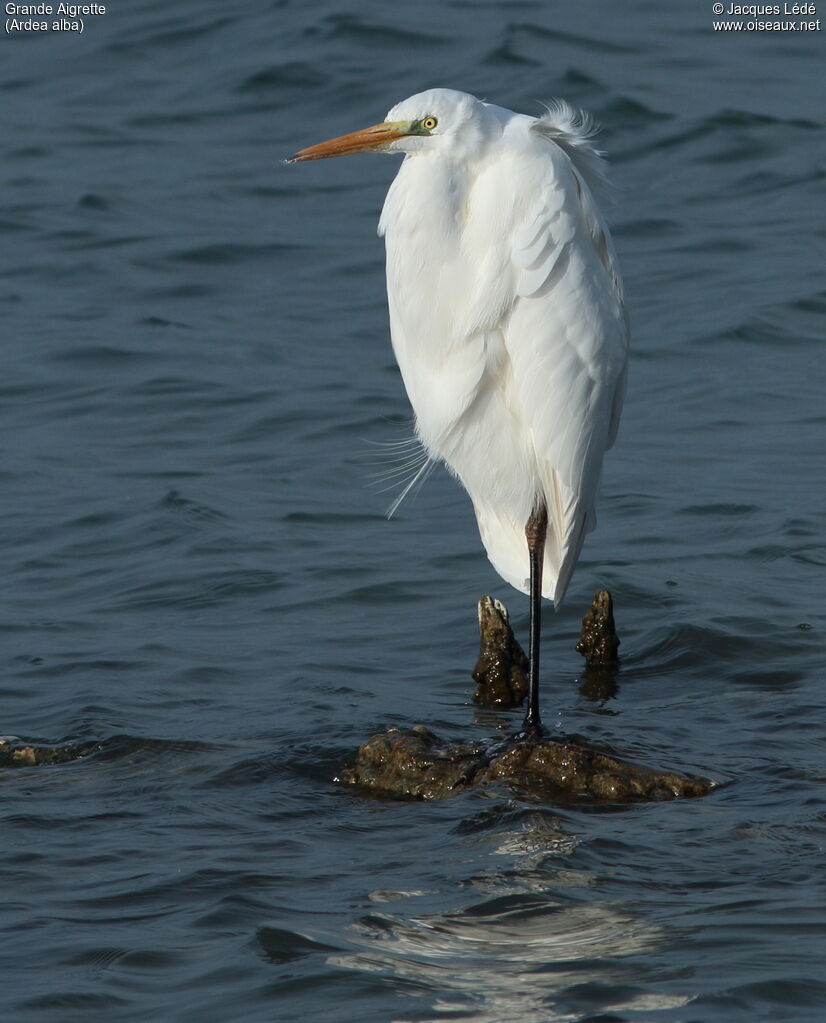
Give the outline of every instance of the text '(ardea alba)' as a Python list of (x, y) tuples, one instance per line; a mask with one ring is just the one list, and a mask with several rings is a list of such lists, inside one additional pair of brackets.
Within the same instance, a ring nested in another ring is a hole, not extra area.
[(531, 596), (530, 685), (525, 731), (539, 732), (538, 677), (541, 595), (560, 605), (587, 531), (595, 524), (594, 507), (604, 454), (616, 437), (625, 388), (628, 334), (621, 281), (611, 240), (600, 206), (606, 186), (601, 157), (593, 146), (590, 118), (557, 101), (539, 118), (518, 114), (457, 91), (435, 88), (406, 99), (391, 109), (385, 122), (299, 151), (294, 162), (372, 151), (406, 155), (387, 196), (378, 228), (386, 243), (388, 300), (393, 347), (416, 418), (416, 432), (430, 460), (445, 462), (469, 492), (488, 557), (503, 579)]

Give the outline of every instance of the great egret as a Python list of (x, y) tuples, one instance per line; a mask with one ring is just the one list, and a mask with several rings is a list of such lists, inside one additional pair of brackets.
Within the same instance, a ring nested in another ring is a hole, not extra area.
[(594, 131), (590, 117), (557, 100), (540, 118), (522, 115), (453, 90), (433, 88), (394, 105), (383, 123), (300, 150), (291, 163), (377, 150), (406, 156), (387, 195), (378, 228), (386, 243), (387, 290), (393, 347), (416, 418), (416, 433), (431, 461), (444, 461), (472, 498), (482, 540), (493, 566), (506, 581), (530, 596), (530, 672), (525, 734), (541, 734), (538, 687), (541, 596), (561, 603), (585, 536), (595, 523), (595, 500), (604, 454), (616, 437), (625, 388), (628, 336), (622, 286), (612, 242), (598, 203), (607, 191), (602, 159), (592, 142)]

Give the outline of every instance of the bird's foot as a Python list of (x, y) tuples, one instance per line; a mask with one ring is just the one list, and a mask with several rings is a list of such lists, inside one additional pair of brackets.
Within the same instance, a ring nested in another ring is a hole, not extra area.
[(521, 731), (512, 737), (516, 744), (520, 744), (535, 743), (547, 738), (547, 734), (540, 722), (530, 720), (526, 717)]

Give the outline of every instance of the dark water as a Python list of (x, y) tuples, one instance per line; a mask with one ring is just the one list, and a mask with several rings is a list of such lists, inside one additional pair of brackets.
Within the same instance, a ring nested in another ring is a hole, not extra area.
[[(824, 226), (823, 33), (714, 34), (710, 3), (332, 3), (135, 2), (86, 21), (84, 35), (4, 36), (1, 46), (3, 418), (2, 731), (35, 742), (99, 741), (100, 752), (72, 764), (3, 772), (1, 1012), (29, 1021), (604, 1021), (822, 1021), (826, 1012), (826, 699), (824, 692)], [(384, 157), (286, 168), (279, 161), (300, 146), (379, 120), (394, 101), (433, 84), (462, 88), (519, 110), (560, 94), (599, 116), (620, 199), (613, 217), (633, 323), (632, 377), (620, 441), (606, 465), (598, 531), (589, 538), (565, 608), (546, 627), (546, 697), (551, 727), (607, 743), (645, 762), (707, 773), (725, 784), (704, 801), (624, 807), (553, 807), (477, 793), (434, 805), (371, 802), (332, 783), (347, 754), (377, 729), (420, 721), (456, 738), (491, 734), (514, 719), (473, 716), (468, 677), (476, 655), (475, 600), (486, 591), (506, 599), (524, 636), (526, 603), (497, 579), (481, 550), (468, 501), (442, 472), (389, 523), (375, 477), (388, 468), (384, 443), (407, 435), (407, 406), (389, 348), (376, 218), (395, 163)], [(580, 690), (579, 619), (597, 584), (614, 591), (625, 658), (617, 698), (594, 704)]]

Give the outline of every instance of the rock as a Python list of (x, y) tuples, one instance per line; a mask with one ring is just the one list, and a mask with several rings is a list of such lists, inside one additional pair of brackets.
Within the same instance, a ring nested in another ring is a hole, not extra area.
[(453, 796), (473, 785), (501, 784), (529, 795), (557, 802), (628, 802), (690, 798), (708, 794), (716, 784), (705, 778), (655, 770), (573, 742), (557, 742), (545, 737), (537, 739), (515, 738), (486, 753), (482, 747), (446, 744), (424, 726), (407, 729), (392, 729), (367, 741), (358, 750), (354, 764), (343, 775), (341, 780), (385, 796), (431, 800)]
[(419, 725), (409, 729), (393, 729), (371, 738), (358, 749), (354, 764), (346, 770), (340, 780), (389, 795), (431, 800), (449, 796), (465, 772), (473, 768), (482, 751), (471, 747), (448, 746), (426, 727)]
[[(471, 676), (477, 684), (473, 697), (474, 702), (487, 708), (508, 709), (521, 706), (527, 696), (529, 660), (513, 634), (505, 604), (489, 596), (483, 596), (478, 605), (480, 636), (480, 652)], [(618, 651), (620, 643), (615, 627), (612, 597), (607, 590), (598, 590), (584, 617), (579, 641), (576, 648), (585, 658), (587, 667), (583, 677), (583, 694), (591, 700), (603, 700), (616, 695), (616, 681), (614, 673), (619, 664)]]
[(521, 706), (528, 692), (528, 659), (512, 632), (506, 607), (501, 602), (486, 595), (481, 598), (478, 604), (478, 614), (480, 633), (480, 652), (471, 676), (477, 684), (473, 697), (474, 702), (485, 707), (503, 709)]
[[(474, 786), (499, 785), (535, 798), (556, 802), (625, 802), (690, 798), (708, 794), (716, 784), (705, 778), (649, 768), (574, 740), (555, 741), (546, 736), (516, 735), (495, 744), (450, 744), (421, 725), (408, 729), (393, 729), (369, 739), (358, 750), (354, 762), (339, 780), (387, 797), (433, 800), (449, 797)], [(478, 686), (472, 699), (483, 706), (504, 709), (520, 706), (527, 693), (528, 660), (512, 633), (506, 607), (487, 595), (479, 601), (480, 654), (472, 675)], [(587, 661), (582, 690), (591, 699), (605, 699), (616, 694), (619, 640), (615, 631), (612, 596), (605, 590), (599, 590), (585, 616), (578, 648)]]
[(669, 771), (661, 771), (618, 758), (608, 753), (568, 742), (558, 743), (548, 738), (515, 745), (493, 760), (483, 773), (481, 780), (498, 779), (518, 788), (536, 792), (544, 790), (548, 795), (578, 801), (625, 802), (690, 798), (707, 794), (715, 785), (711, 780), (695, 776), (685, 776)]
[(615, 667), (619, 664), (618, 651), (620, 641), (616, 633), (613, 612), (613, 602), (611, 594), (602, 588), (596, 592), (590, 608), (583, 617), (580, 639), (576, 647), (577, 651), (582, 654), (589, 666), (598, 666)]

